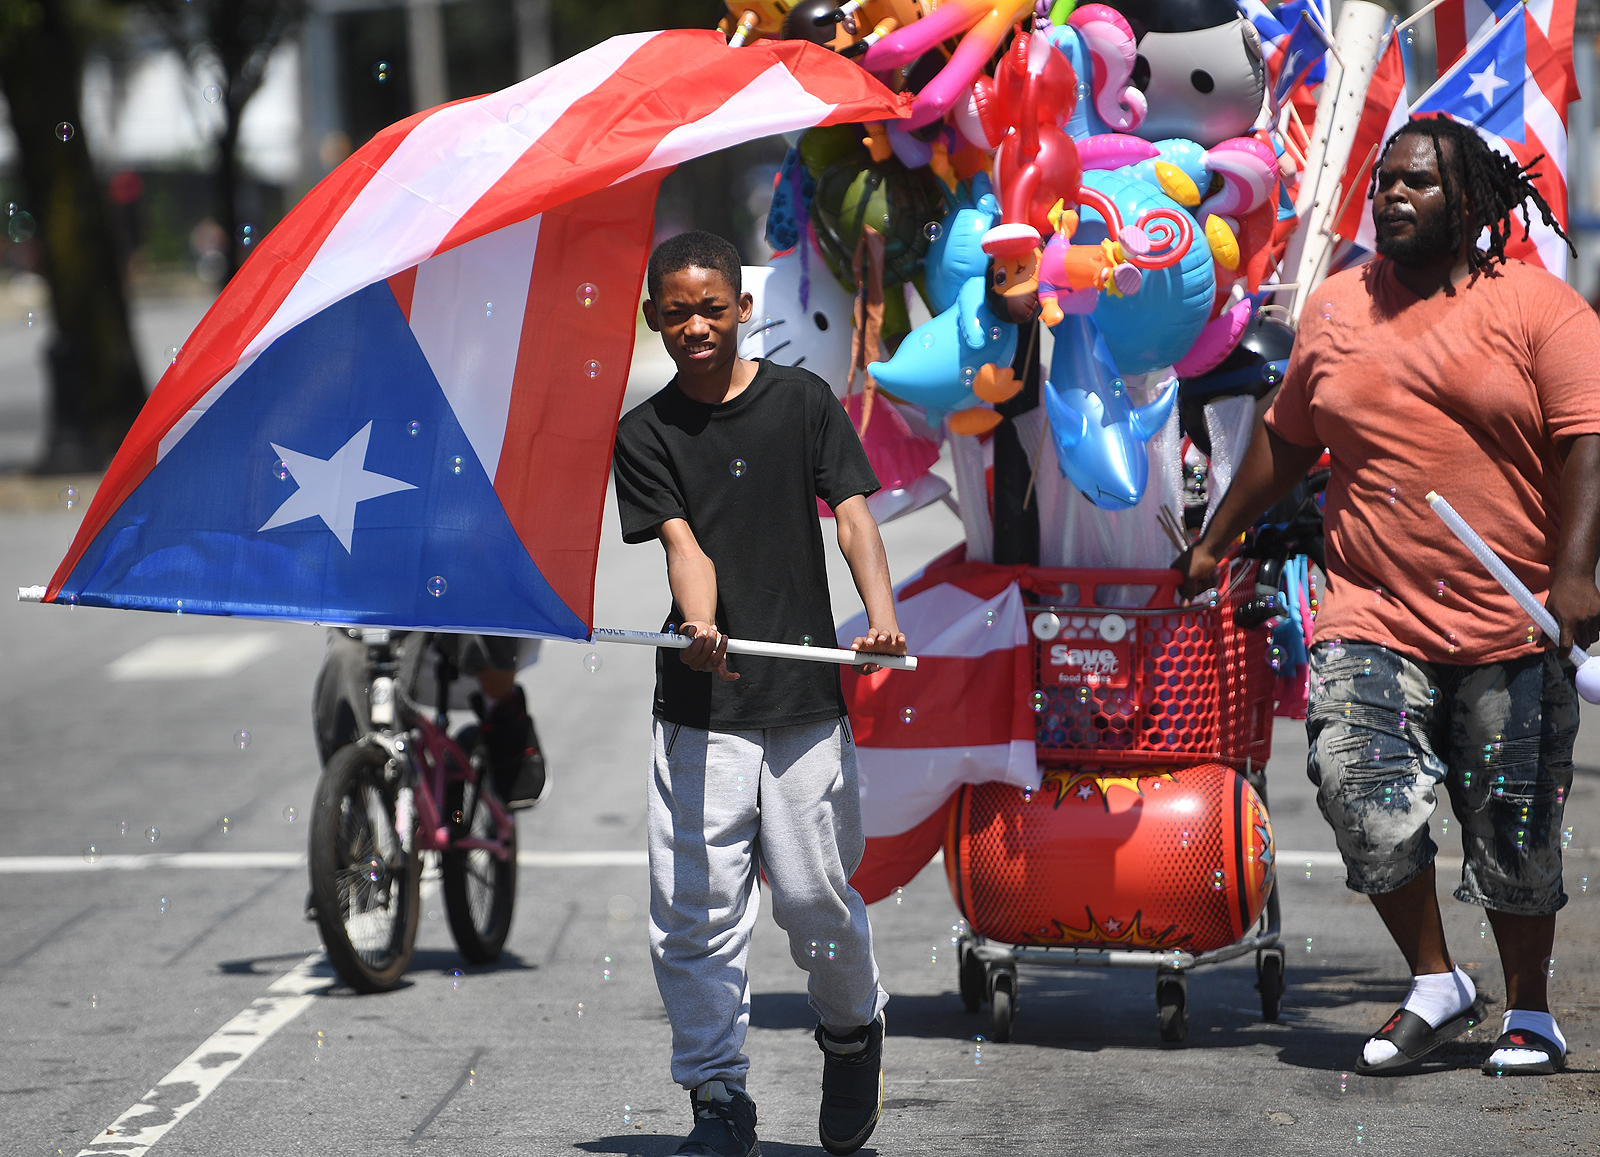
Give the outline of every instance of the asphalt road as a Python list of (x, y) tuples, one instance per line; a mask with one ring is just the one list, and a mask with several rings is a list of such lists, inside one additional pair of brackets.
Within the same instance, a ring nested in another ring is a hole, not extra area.
[[(359, 997), (319, 979), (317, 930), (302, 919), (307, 818), (317, 772), (308, 702), (323, 643), (315, 628), (1, 603), (0, 813), (0, 1153), (134, 1152), (105, 1131), (204, 1043), (193, 1088), (231, 1063), (228, 1031), (258, 1047), (152, 1147), (155, 1154), (667, 1154), (689, 1122), (683, 1095), (668, 1079), (669, 1034), (647, 961), (642, 853), (652, 655), (641, 648), (607, 647), (597, 673), (585, 671), (586, 645), (550, 644), (524, 679), (558, 783), (553, 799), (521, 820), (521, 845), (558, 861), (521, 869), (516, 923), (499, 966), (468, 969), (454, 951), (436, 891), (425, 902), (417, 959), (403, 989)], [(1190, 1032), (1182, 1047), (1159, 1041), (1151, 973), (1024, 970), (1013, 1043), (973, 1045), (989, 1019), (961, 1011), (949, 936), (957, 915), (937, 864), (872, 912), (879, 960), (889, 992), (888, 1111), (867, 1153), (1387, 1153), (1464, 1155), (1600, 1150), (1600, 973), (1600, 718), (1587, 706), (1569, 818), (1569, 904), (1559, 926), (1554, 996), (1572, 1050), (1572, 1070), (1558, 1077), (1491, 1081), (1476, 1070), (1491, 1032), (1449, 1047), (1422, 1075), (1381, 1081), (1347, 1075), (1362, 1041), (1405, 993), (1404, 967), (1366, 901), (1347, 892), (1304, 774), (1301, 725), (1280, 721), (1268, 777), (1280, 857), (1289, 987), (1279, 1023), (1263, 1024), (1249, 960), (1197, 972), (1189, 982)], [(815, 1154), (819, 1061), (803, 981), (765, 915), (752, 959), (756, 998), (748, 1047), (765, 1153), (777, 1157)], [(13, 481), (9, 512), (0, 512), (0, 578), (19, 585), (47, 579), (80, 518)], [(595, 621), (622, 627), (654, 627), (667, 603), (660, 551), (622, 545), (607, 513)], [(230, 641), (233, 671), (158, 679), (120, 659), (158, 639)], [(897, 579), (957, 540), (958, 520), (935, 507), (884, 528)], [(1445, 899), (1451, 945), (1491, 997), (1504, 985), (1476, 911)], [(835, 614), (843, 619), (857, 604), (835, 558)], [(170, 1096), (132, 1114), (145, 1126), (171, 1117)], [(659, 360), (636, 364), (639, 388), (661, 381)]]

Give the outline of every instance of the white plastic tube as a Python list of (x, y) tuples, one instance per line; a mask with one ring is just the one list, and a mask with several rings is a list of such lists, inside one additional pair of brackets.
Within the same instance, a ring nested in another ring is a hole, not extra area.
[[(1560, 632), (1559, 625), (1547, 609), (1451, 506), (1448, 502), (1435, 492), (1429, 491), (1425, 500), (1446, 525), (1525, 611), (1548, 639), (1559, 641)], [(1583, 698), (1590, 703), (1600, 703), (1600, 665), (1590, 666), (1596, 661), (1582, 648), (1574, 644), (1569, 654), (1570, 661), (1578, 668), (1577, 687)]]
[[(918, 658), (911, 656), (897, 656), (830, 648), (824, 648), (766, 642), (729, 639), (727, 653), (764, 657), (785, 658), (845, 665), (876, 664), (882, 667), (897, 670), (916, 671)], [(596, 642), (613, 642), (685, 650), (693, 641), (685, 635), (601, 628), (593, 628), (592, 640)]]

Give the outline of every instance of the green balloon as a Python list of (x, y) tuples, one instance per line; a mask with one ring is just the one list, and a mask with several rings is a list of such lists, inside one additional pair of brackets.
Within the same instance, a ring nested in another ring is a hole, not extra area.
[(881, 163), (853, 157), (832, 165), (819, 178), (809, 216), (825, 259), (846, 288), (854, 288), (851, 262), (864, 228), (875, 228), (885, 239), (883, 282), (886, 288), (913, 279), (928, 248), (927, 223), (944, 217), (945, 208), (937, 190), (938, 178), (925, 168), (910, 170), (893, 157)]

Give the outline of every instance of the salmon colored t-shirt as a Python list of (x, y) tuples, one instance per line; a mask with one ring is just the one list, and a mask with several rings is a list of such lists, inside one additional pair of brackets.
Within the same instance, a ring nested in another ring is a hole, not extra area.
[(1296, 445), (1327, 447), (1333, 464), (1323, 512), (1331, 585), (1316, 621), (1316, 639), (1375, 642), (1426, 662), (1483, 665), (1533, 653), (1537, 645), (1530, 619), (1428, 507), (1424, 496), (1432, 489), (1445, 498), (1543, 602), (1561, 531), (1560, 473), (1569, 438), (1600, 432), (1600, 318), (1571, 287), (1543, 270), (1513, 261), (1426, 301), (1400, 285), (1391, 262), (1382, 258), (1323, 282), (1307, 302), (1283, 385), (1264, 420), (1279, 436)]

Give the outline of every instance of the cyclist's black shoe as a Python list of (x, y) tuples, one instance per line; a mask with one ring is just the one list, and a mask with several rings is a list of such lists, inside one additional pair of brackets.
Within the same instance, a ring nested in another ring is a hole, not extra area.
[(695, 1125), (688, 1136), (674, 1152), (673, 1157), (761, 1157), (756, 1132), (757, 1117), (754, 1102), (741, 1090), (729, 1087), (721, 1080), (712, 1080), (704, 1083), (690, 1093), (691, 1107), (695, 1117)]
[(481, 694), (474, 692), (469, 700), (481, 723), (479, 740), (488, 758), (493, 784), (497, 794), (514, 810), (531, 808), (548, 796), (550, 781), (534, 724), (527, 711), (523, 689), (517, 685), (508, 697), (488, 709)]
[(843, 1157), (856, 1151), (870, 1138), (879, 1119), (883, 1101), (882, 1045), (886, 1021), (881, 1011), (873, 1021), (842, 1038), (836, 1038), (819, 1024), (814, 1035), (825, 1056), (822, 1084), (823, 1094), (819, 1118), (819, 1134), (822, 1145), (829, 1153)]

